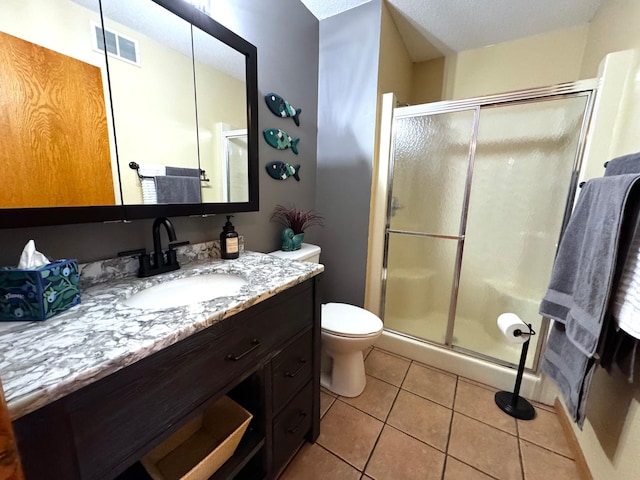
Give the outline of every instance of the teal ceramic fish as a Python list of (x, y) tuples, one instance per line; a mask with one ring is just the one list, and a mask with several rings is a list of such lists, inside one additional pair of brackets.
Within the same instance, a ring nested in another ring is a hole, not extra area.
[(262, 132), (267, 143), (274, 148), (278, 149), (283, 150), (290, 148), (295, 154), (299, 154), (298, 153), (297, 145), (300, 139), (298, 138), (292, 139), (292, 137), (282, 130), (278, 129), (266, 129)]
[(283, 118), (292, 117), (296, 125), (299, 126), (300, 125), (299, 116), (301, 112), (301, 109), (297, 109), (290, 105), (287, 101), (277, 94), (273, 93), (268, 93), (265, 97), (266, 104), (269, 108), (274, 114)]
[(272, 161), (266, 165), (266, 170), (269, 175), (273, 178), (279, 180), (284, 180), (292, 175), (297, 181), (300, 181), (299, 173), (300, 165), (292, 166), (286, 162), (276, 161)]

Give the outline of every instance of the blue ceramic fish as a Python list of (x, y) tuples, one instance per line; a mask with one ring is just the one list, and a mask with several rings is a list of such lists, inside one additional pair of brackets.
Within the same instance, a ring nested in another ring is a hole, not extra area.
[(300, 139), (298, 138), (292, 139), (292, 137), (282, 130), (278, 129), (265, 129), (263, 132), (264, 137), (268, 144), (274, 148), (278, 149), (283, 150), (290, 148), (295, 154), (299, 154), (298, 153), (297, 145)]
[(272, 161), (266, 165), (266, 169), (268, 174), (273, 178), (279, 180), (284, 180), (292, 175), (297, 181), (300, 181), (299, 173), (300, 165), (293, 167), (289, 164), (285, 162), (277, 161)]
[(301, 109), (297, 109), (290, 105), (287, 101), (277, 94), (273, 93), (268, 93), (265, 97), (266, 103), (274, 115), (284, 118), (288, 117), (292, 117), (296, 125), (299, 126), (300, 125), (299, 116), (301, 112)]

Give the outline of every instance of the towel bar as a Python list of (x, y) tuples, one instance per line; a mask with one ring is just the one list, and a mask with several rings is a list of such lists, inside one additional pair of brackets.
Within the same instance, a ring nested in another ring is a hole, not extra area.
[[(140, 169), (140, 165), (135, 162), (129, 162), (129, 167), (134, 170), (136, 170), (137, 174), (140, 179), (152, 179), (155, 177), (153, 176), (147, 176), (140, 174), (139, 169)], [(205, 170), (200, 169), (200, 176), (201, 176), (200, 180), (202, 181), (209, 182), (209, 178), (206, 177), (206, 173)]]

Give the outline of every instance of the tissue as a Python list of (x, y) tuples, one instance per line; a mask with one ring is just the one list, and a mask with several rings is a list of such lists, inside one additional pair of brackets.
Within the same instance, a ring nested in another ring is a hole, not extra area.
[(529, 328), (515, 313), (503, 313), (498, 317), (497, 322), (498, 327), (507, 339), (510, 342), (516, 344), (522, 344), (530, 338)]
[(50, 263), (49, 259), (44, 255), (36, 250), (35, 244), (34, 240), (29, 240), (25, 246), (20, 257), (17, 268), (22, 269), (34, 269), (39, 267)]

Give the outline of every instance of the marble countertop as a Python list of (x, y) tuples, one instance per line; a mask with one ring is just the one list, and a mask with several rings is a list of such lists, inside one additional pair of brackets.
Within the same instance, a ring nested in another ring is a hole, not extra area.
[[(291, 261), (260, 253), (246, 252), (237, 260), (198, 259), (176, 271), (143, 279), (128, 277), (109, 280), (81, 290), (81, 303), (65, 312), (43, 322), (15, 322), (3, 325), (0, 331), (0, 376), (11, 416), (14, 420), (179, 341), (255, 304), (273, 296), (322, 272), (324, 268), (321, 264)], [(145, 310), (126, 306), (122, 302), (132, 294), (159, 283), (188, 276), (209, 273), (233, 273), (248, 281), (236, 295), (164, 310)]]

